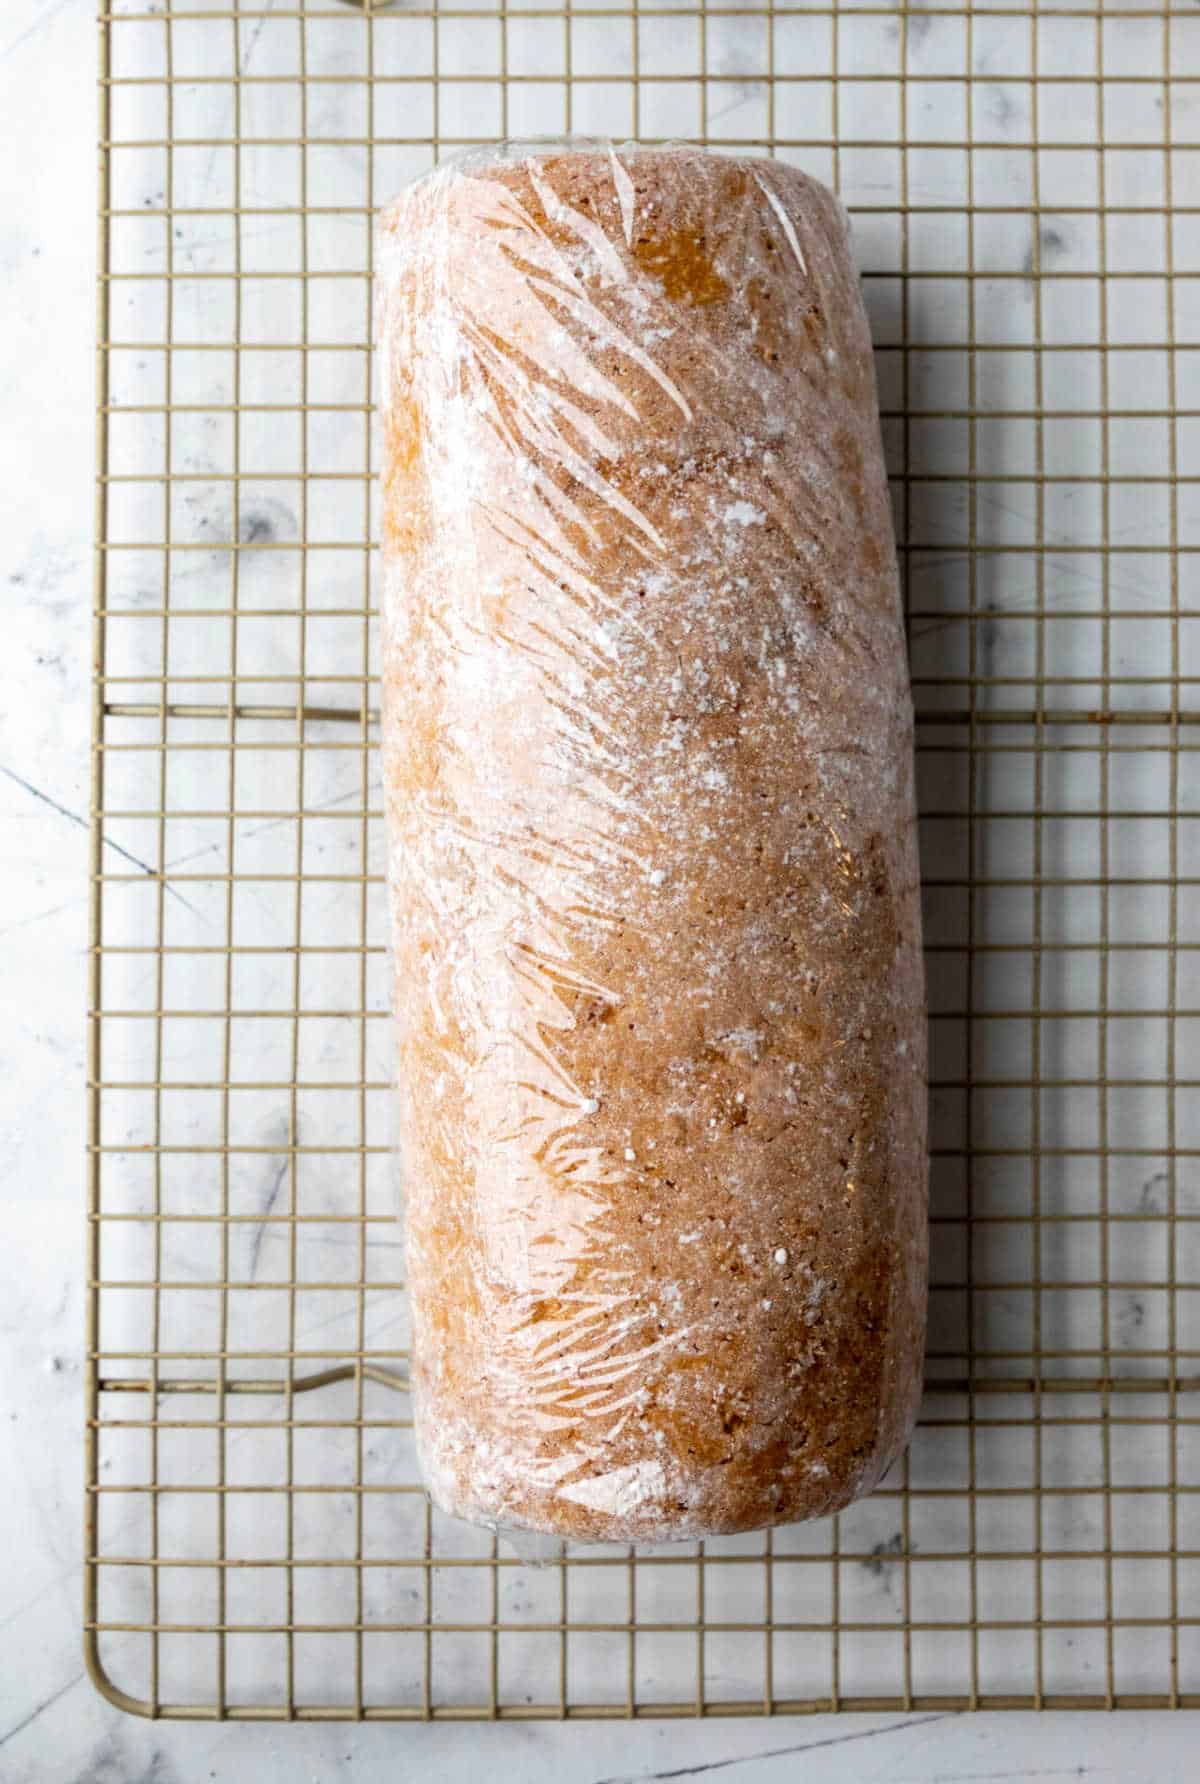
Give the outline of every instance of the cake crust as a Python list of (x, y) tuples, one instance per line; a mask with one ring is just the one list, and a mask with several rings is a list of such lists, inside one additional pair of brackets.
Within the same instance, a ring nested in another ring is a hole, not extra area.
[(738, 1531), (831, 1512), (873, 1487), (908, 1439), (920, 1392), (926, 1289), (925, 1025), (908, 680), (870, 340), (840, 205), (814, 180), (771, 160), (594, 145), (506, 151), (439, 169), (405, 192), (380, 218), (378, 311), (384, 436), (383, 745), (416, 1428), (422, 1464), (435, 1503), (471, 1520), (585, 1539), (659, 1540)]

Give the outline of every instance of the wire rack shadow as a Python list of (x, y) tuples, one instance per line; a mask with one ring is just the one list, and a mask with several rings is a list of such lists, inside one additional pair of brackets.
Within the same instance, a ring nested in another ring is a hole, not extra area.
[[(851, 1708), (1200, 1705), (1200, 1618), (1190, 1614), (1200, 1559), (1200, 809), (1193, 803), (1200, 720), (1200, 89), (1200, 17), (1194, 6), (745, 4), (422, 4), (103, 0), (99, 17), (101, 142), (89, 1174), (86, 1643), (91, 1674), (114, 1703), (155, 1717), (377, 1719), (751, 1714)], [(565, 1551), (547, 1565), (433, 1513), (417, 1484), (404, 1389), (406, 1319), (395, 1220), (375, 726), (370, 213), (407, 179), (469, 142), (570, 129), (781, 155), (837, 186), (849, 207), (872, 320), (907, 595), (918, 732), (933, 1064), (933, 1282), (927, 1394), (913, 1450), (873, 1498), (831, 1522), (680, 1548)]]

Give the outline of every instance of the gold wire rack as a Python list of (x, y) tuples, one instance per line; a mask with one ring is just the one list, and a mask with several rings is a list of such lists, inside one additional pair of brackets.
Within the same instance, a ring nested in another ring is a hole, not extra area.
[[(421, 4), (102, 0), (88, 1271), (85, 1642), (91, 1674), (110, 1700), (145, 1716), (285, 1719), (718, 1715), (847, 1708), (1200, 1705), (1200, 902), (1200, 814), (1192, 769), (1200, 736), (1200, 82), (1200, 16), (1194, 6), (737, 4)], [(417, 1482), (404, 1389), (406, 1332), (392, 1162), (374, 676), (370, 212), (444, 152), (479, 139), (570, 130), (774, 152), (837, 186), (850, 208), (872, 318), (907, 595), (917, 714), (932, 1043), (933, 1265), (927, 1395), (913, 1449), (875, 1496), (832, 1521), (679, 1548), (568, 1548), (547, 1564), (433, 1513)]]

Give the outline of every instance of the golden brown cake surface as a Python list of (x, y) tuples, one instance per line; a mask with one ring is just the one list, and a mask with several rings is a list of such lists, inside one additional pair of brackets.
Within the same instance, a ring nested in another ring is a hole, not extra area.
[(471, 1519), (583, 1538), (652, 1539), (728, 1532), (822, 1514), (869, 1490), (908, 1438), (920, 1390), (926, 1268), (925, 1050), (909, 695), (868, 331), (837, 201), (796, 170), (765, 160), (595, 145), (510, 151), (437, 170), (383, 214), (378, 250), (384, 460), (384, 771), (418, 1445), (434, 1501)]

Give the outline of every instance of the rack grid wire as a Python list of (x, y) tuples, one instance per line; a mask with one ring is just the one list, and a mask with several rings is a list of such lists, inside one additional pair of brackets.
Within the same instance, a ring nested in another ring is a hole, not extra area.
[[(1200, 1704), (1200, 815), (1194, 770), (1200, 728), (1200, 80), (1200, 14), (1193, 5), (737, 3), (423, 4), (112, 0), (101, 7), (94, 787), (93, 791), (85, 1642), (92, 1676), (114, 1702), (146, 1716), (285, 1719), (717, 1715), (849, 1709)], [(926, 1397), (913, 1447), (877, 1494), (833, 1520), (683, 1547), (567, 1548), (548, 1565), (434, 1512), (418, 1486), (403, 1384), (407, 1337), (394, 1182), (376, 734), (370, 216), (404, 181), (467, 142), (571, 130), (778, 154), (837, 186), (850, 210), (874, 335), (905, 585), (916, 704), (932, 1047), (932, 1285)]]

